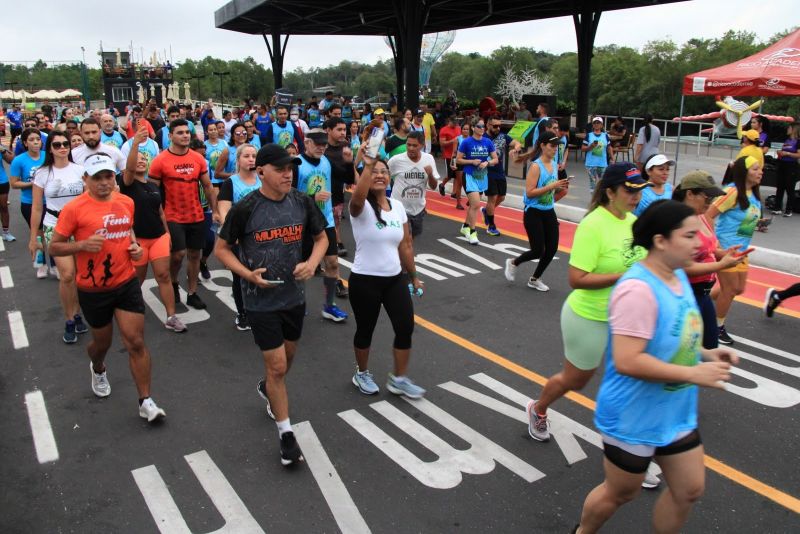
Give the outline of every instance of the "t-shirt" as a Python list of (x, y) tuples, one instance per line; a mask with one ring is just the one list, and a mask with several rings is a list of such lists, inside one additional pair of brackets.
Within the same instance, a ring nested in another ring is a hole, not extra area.
[[(148, 137), (152, 138), (155, 134), (155, 131), (149, 121), (143, 119), (139, 119), (137, 123), (137, 129), (139, 125), (144, 124), (148, 132)], [(126, 131), (126, 135), (128, 139), (132, 139), (134, 136), (136, 131), (133, 127), (134, 119), (129, 118), (127, 122)]]
[(222, 121), (224, 125), (225, 131), (225, 135), (226, 139), (230, 138), (231, 131), (232, 127), (236, 125), (238, 121), (235, 119), (230, 119), (232, 120)]
[(47, 168), (40, 167), (34, 174), (34, 184), (44, 190), (44, 203), (46, 207), (43, 224), (50, 227), (55, 226), (57, 219), (50, 211), (60, 212), (67, 203), (83, 193), (84, 189), (84, 184), (83, 180), (84, 170), (80, 165), (70, 162), (66, 167), (62, 168), (51, 167)]
[(297, 264), (303, 261), (303, 240), (317, 235), (325, 229), (326, 222), (311, 198), (293, 188), (282, 200), (276, 201), (265, 197), (258, 189), (233, 205), (220, 232), (220, 237), (230, 245), (239, 244), (239, 259), (244, 266), (251, 270), (266, 268), (266, 277), (271, 280), (281, 280), (285, 282), (272, 288), (260, 288), (242, 278), (241, 286), (245, 309), (249, 311), (272, 311), (289, 309), (305, 303), (304, 282), (295, 279), (293, 273)]
[(76, 262), (76, 284), (81, 291), (108, 291), (128, 282), (136, 275), (128, 249), (131, 243), (130, 234), (134, 219), (134, 202), (128, 196), (113, 192), (109, 201), (102, 201), (92, 198), (87, 191), (67, 204), (59, 215), (55, 230), (59, 234), (66, 237), (74, 236), (77, 242), (87, 239), (92, 235), (101, 235), (106, 238), (99, 252), (80, 251), (75, 254)]
[[(781, 151), (791, 153), (797, 153), (800, 149), (800, 141), (797, 139), (787, 138), (784, 142), (782, 146)], [(779, 158), (780, 161), (795, 162), (793, 163), (797, 164), (799, 159), (784, 155)]]
[(739, 207), (737, 190), (735, 186), (726, 186), (726, 194), (717, 198), (712, 204), (720, 213), (716, 226), (716, 233), (722, 248), (726, 249), (737, 245), (741, 246), (742, 251), (748, 247), (761, 215), (761, 203), (751, 192), (746, 196), (750, 204), (744, 210)]
[(248, 184), (241, 179), (238, 174), (232, 176), (224, 181), (220, 187), (217, 199), (220, 201), (229, 201), (233, 204), (237, 203), (251, 192), (260, 188), (261, 183), (257, 176), (254, 183)]
[(184, 224), (200, 222), (204, 220), (204, 213), (199, 199), (198, 190), (200, 178), (203, 174), (208, 172), (208, 166), (204, 157), (191, 150), (180, 156), (168, 149), (160, 153), (152, 162), (149, 173), (151, 177), (161, 181), (164, 192), (164, 209), (167, 221)]
[(166, 232), (160, 214), (162, 199), (159, 187), (153, 182), (144, 182), (134, 179), (131, 185), (127, 186), (120, 180), (120, 192), (134, 200), (135, 209), (134, 216), (134, 231), (137, 238), (150, 239), (158, 238)]
[(355, 179), (355, 173), (352, 161), (346, 162), (343, 155), (343, 150), (346, 145), (335, 145), (329, 144), (325, 151), (325, 156), (328, 160), (331, 166), (332, 188), (332, 202), (335, 207), (344, 203), (344, 188), (345, 184), (353, 184)]
[[(313, 198), (317, 193), (324, 191), (331, 192), (332, 185), (331, 166), (329, 160), (323, 155), (320, 160), (315, 160), (304, 154), (300, 156), (301, 162), (300, 166), (293, 167), (297, 173), (296, 189)], [(334, 223), (332, 205), (332, 197), (325, 201), (316, 202), (317, 206), (323, 214), (328, 223), (326, 227), (334, 227)]]
[(758, 162), (760, 167), (763, 169), (764, 165), (764, 154), (762, 150), (758, 147), (754, 145), (748, 145), (742, 147), (735, 159), (751, 156), (755, 158)]
[(389, 277), (397, 275), (401, 272), (401, 265), (398, 248), (404, 236), (404, 224), (408, 221), (406, 211), (401, 203), (389, 199), (391, 211), (381, 211), (381, 217), (385, 224), (379, 222), (371, 205), (366, 201), (362, 212), (357, 216), (351, 216), (351, 224), (356, 246), (355, 257), (351, 272), (358, 274), (376, 276)]
[(582, 145), (589, 146), (597, 140), (597, 145), (593, 148), (585, 153), (585, 167), (607, 167), (608, 163), (608, 146), (610, 139), (606, 132), (602, 132), (598, 134), (589, 131)]
[[(160, 151), (156, 142), (149, 138), (143, 143), (139, 144), (138, 151), (146, 157), (147, 165), (146, 174), (149, 174), (149, 170), (153, 160), (160, 152)], [(133, 145), (133, 140), (131, 139), (125, 142), (120, 150), (126, 161), (130, 153), (130, 151)]]
[[(602, 274), (623, 273), (635, 263), (646, 256), (646, 251), (640, 247), (632, 248), (632, 227), (636, 217), (631, 213), (626, 214), (625, 219), (620, 220), (602, 206), (595, 209), (584, 217), (575, 232), (569, 265), (589, 273)], [(574, 289), (567, 298), (567, 303), (576, 314), (587, 319), (606, 322), (608, 302), (612, 287), (597, 289)]]
[[(33, 181), (36, 170), (44, 163), (45, 157), (44, 152), (40, 152), (39, 158), (35, 160), (26, 152), (15, 157), (12, 161), (10, 168), (10, 176), (18, 177), (20, 181), (28, 183)], [(20, 196), (20, 202), (24, 204), (32, 204), (32, 188), (21, 189)]]
[(119, 149), (112, 145), (105, 145), (101, 143), (94, 148), (90, 148), (87, 144), (83, 144), (71, 150), (73, 161), (81, 166), (89, 156), (99, 153), (104, 153), (110, 157), (114, 162), (117, 168), (117, 172), (121, 172), (125, 167), (126, 163), (126, 158)]
[(458, 146), (455, 144), (444, 144), (448, 141), (452, 141), (460, 136), (461, 130), (459, 126), (448, 126), (443, 127), (439, 132), (440, 144), (442, 148), (442, 156), (446, 159), (450, 159), (454, 156)]
[(7, 118), (13, 128), (22, 128), (22, 112), (13, 110), (7, 113)]
[[(496, 152), (494, 143), (484, 136), (480, 139), (476, 139), (472, 136), (463, 139), (459, 147), (458, 152), (464, 154), (464, 159), (469, 160), (477, 159), (483, 162), (491, 160), (491, 154)], [(479, 169), (477, 165), (467, 164), (463, 168), (466, 176), (470, 176), (477, 181), (485, 178), (488, 174), (487, 168)]]
[(397, 134), (393, 134), (385, 140), (385, 149), (386, 153), (390, 159), (394, 156), (401, 154), (406, 152), (406, 147), (407, 137), (401, 137)]
[[(641, 127), (637, 136), (636, 141), (636, 145), (643, 145), (639, 157), (639, 163), (644, 163), (651, 155), (659, 153), (660, 135), (660, 130), (654, 125), (651, 124)], [(646, 139), (645, 130), (648, 126), (651, 130), (651, 135), (649, 143)]]
[(255, 116), (254, 123), (255, 126), (260, 135), (262, 136), (266, 135), (268, 127), (272, 121), (270, 114), (267, 111), (266, 115), (262, 115), (258, 114)]
[(228, 146), (223, 139), (218, 139), (216, 143), (211, 143), (211, 141), (205, 140), (206, 151), (205, 156), (208, 166), (210, 180), (214, 183), (220, 183), (224, 181), (215, 177), (215, 171), (217, 163), (221, 154)]
[(416, 162), (411, 161), (407, 153), (400, 154), (390, 159), (388, 163), (392, 181), (392, 198), (400, 201), (407, 214), (413, 216), (419, 214), (425, 209), (426, 201), (426, 186), (428, 177), (425, 167), (431, 168), (434, 177), (439, 180), (439, 176), (433, 156), (420, 151), (420, 159)]
[(488, 172), (488, 177), (491, 179), (505, 179), (505, 162), (506, 152), (513, 139), (505, 133), (502, 132), (493, 138), (485, 134), (484, 137), (490, 140), (494, 145), (498, 159), (498, 163), (495, 165), (491, 165), (487, 168)]
[(422, 120), (422, 125), (424, 129), (426, 143), (430, 143), (432, 139), (432, 127), (435, 127), (435, 120), (433, 116), (429, 113), (425, 113)]
[(101, 130), (101, 144), (114, 146), (120, 150), (126, 139), (122, 135), (119, 131), (114, 130), (110, 135)]
[(637, 206), (632, 212), (638, 217), (653, 203), (659, 200), (668, 199), (672, 199), (673, 187), (671, 183), (668, 182), (664, 184), (664, 191), (660, 194), (656, 193), (652, 187), (647, 187), (643, 188), (640, 200)]

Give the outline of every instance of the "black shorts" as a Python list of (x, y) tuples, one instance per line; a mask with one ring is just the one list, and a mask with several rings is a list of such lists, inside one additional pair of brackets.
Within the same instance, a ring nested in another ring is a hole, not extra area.
[(426, 211), (424, 208), (421, 212), (415, 215), (407, 215), (409, 225), (409, 229), (412, 237), (415, 237), (421, 234), (423, 229), (423, 222)]
[(101, 328), (109, 324), (112, 320), (116, 309), (142, 314), (145, 314), (145, 304), (138, 279), (135, 277), (127, 282), (109, 291), (83, 291), (78, 289), (78, 300), (86, 322), (93, 328)]
[(325, 233), (328, 240), (328, 247), (325, 253), (325, 256), (338, 256), (338, 248), (336, 236), (336, 232), (335, 227), (329, 227), (325, 229)]
[[(27, 227), (30, 228), (31, 217), (32, 213), (32, 204), (20, 203), (20, 210), (23, 217), (27, 224)], [(42, 230), (43, 228), (43, 220), (45, 212), (43, 208), (41, 218), (39, 224), (39, 229)]]
[(647, 469), (653, 457), (673, 455), (685, 452), (700, 446), (702, 442), (699, 432), (696, 428), (685, 436), (665, 446), (659, 447), (655, 447), (652, 455), (648, 456), (640, 456), (627, 451), (617, 446), (603, 442), (604, 454), (607, 459), (616, 466), (625, 471), (636, 474), (644, 473)]
[(247, 316), (256, 345), (263, 351), (272, 350), (279, 347), (286, 341), (297, 341), (301, 336), (305, 311), (305, 303), (292, 308), (284, 310), (266, 312), (247, 311)]
[(451, 158), (449, 158), (445, 159), (445, 164), (447, 171), (447, 178), (452, 179), (454, 179), (456, 174), (456, 168), (453, 167), (452, 164), (455, 157)]
[(183, 223), (167, 222), (171, 239), (171, 252), (186, 250), (202, 250), (206, 239), (206, 222), (204, 220), (196, 223)]
[(23, 129), (19, 127), (12, 126), (10, 129), (10, 133), (12, 137), (16, 137), (21, 135)]
[(488, 187), (486, 193), (487, 197), (496, 196), (505, 196), (507, 192), (507, 178), (499, 179), (488, 177)]
[[(10, 190), (10, 184), (7, 182), (3, 184), (0, 184), (0, 195), (5, 195), (9, 194)], [(1, 162), (0, 162), (1, 165), (3, 163)]]

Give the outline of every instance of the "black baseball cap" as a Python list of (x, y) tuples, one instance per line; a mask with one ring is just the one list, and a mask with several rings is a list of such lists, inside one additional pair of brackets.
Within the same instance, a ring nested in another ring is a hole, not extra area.
[(602, 177), (600, 184), (600, 188), (608, 188), (622, 185), (631, 192), (639, 191), (652, 184), (643, 179), (640, 172), (635, 165), (629, 162), (621, 162), (609, 165), (606, 169)]
[(550, 132), (546, 132), (540, 134), (541, 143), (546, 144), (560, 144), (560, 137)]
[(290, 155), (284, 148), (277, 144), (272, 143), (262, 146), (259, 150), (256, 157), (256, 166), (272, 165), (278, 167), (282, 167), (288, 164), (299, 165), (301, 162), (299, 158)]

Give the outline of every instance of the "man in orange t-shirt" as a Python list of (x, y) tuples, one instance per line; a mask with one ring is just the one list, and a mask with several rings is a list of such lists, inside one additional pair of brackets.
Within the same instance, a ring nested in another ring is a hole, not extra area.
[(149, 352), (144, 343), (143, 334), (145, 305), (132, 261), (140, 258), (143, 252), (133, 233), (134, 203), (130, 198), (115, 191), (116, 166), (111, 158), (101, 153), (88, 156), (84, 162), (86, 191), (61, 209), (50, 247), (52, 256), (75, 256), (78, 299), (85, 318), (91, 329), (93, 341), (86, 347), (90, 358), (91, 386), (96, 397), (108, 397), (111, 391), (106, 372), (105, 357), (113, 339), (113, 319), (116, 319), (119, 330), (129, 354), (129, 363), (139, 396), (139, 416), (151, 422), (165, 416), (164, 410), (158, 407), (150, 396), (151, 365)]
[(457, 168), (455, 162), (455, 157), (458, 147), (458, 138), (461, 134), (461, 127), (459, 126), (455, 115), (452, 115), (447, 118), (447, 124), (439, 131), (439, 142), (447, 170), (447, 174), (444, 180), (439, 184), (438, 189), (441, 195), (445, 196), (445, 186), (450, 180), (454, 180), (453, 190), (456, 200), (456, 208), (463, 209), (460, 203), (460, 199), (461, 181), (457, 175)]

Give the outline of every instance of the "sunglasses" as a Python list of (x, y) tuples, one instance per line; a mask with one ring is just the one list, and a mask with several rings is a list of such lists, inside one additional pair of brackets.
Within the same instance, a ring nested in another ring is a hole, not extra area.
[(239, 136), (243, 136), (247, 135), (247, 132), (238, 131), (233, 135)]
[(71, 143), (68, 141), (61, 142), (55, 141), (51, 143), (52, 148), (56, 149), (67, 148), (67, 149), (71, 148)]
[(485, 125), (483, 124), (475, 124), (474, 127), (477, 128), (485, 129)]

